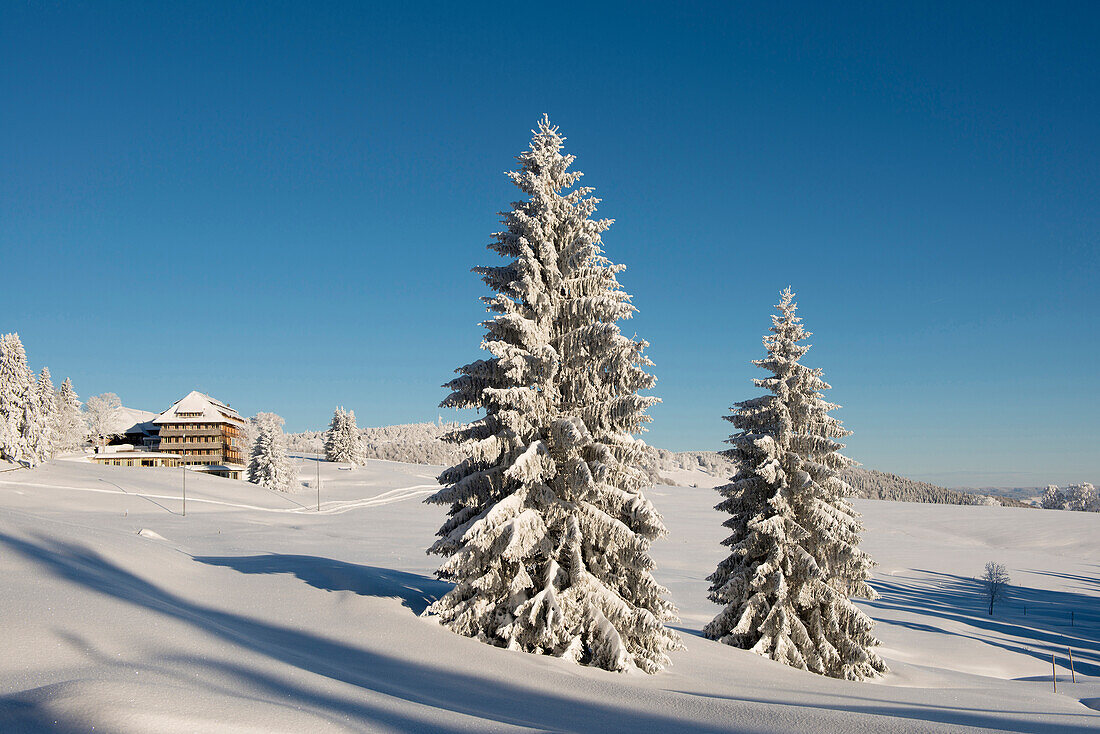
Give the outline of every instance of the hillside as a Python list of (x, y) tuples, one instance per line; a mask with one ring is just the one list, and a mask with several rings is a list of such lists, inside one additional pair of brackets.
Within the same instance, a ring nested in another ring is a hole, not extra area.
[[(657, 577), (679, 605), (686, 650), (673, 654), (673, 668), (655, 676), (616, 674), (490, 647), (451, 633), (418, 613), (448, 588), (432, 576), (438, 560), (423, 554), (442, 518), (442, 510), (419, 501), (434, 489), (438, 467), (375, 461), (353, 472), (322, 462), (321, 512), (311, 490), (284, 496), (240, 482), (188, 474), (186, 516), (182, 516), (181, 470), (114, 468), (64, 460), (0, 476), (0, 569), (6, 589), (0, 601), (7, 653), (0, 657), (0, 731), (221, 732), (483, 731), (880, 732), (1016, 731), (1081, 733), (1098, 730), (1098, 713), (1079, 702), (1100, 700), (1099, 515), (856, 500), (867, 526), (864, 545), (879, 562), (874, 582), (883, 597), (860, 606), (874, 618), (892, 673), (880, 682), (860, 684), (821, 678), (698, 637), (698, 630), (717, 610), (705, 597), (706, 577), (724, 552), (714, 492), (707, 488), (656, 486), (650, 496), (666, 518), (670, 535), (653, 546)], [(972, 579), (990, 558), (1007, 564), (1013, 583), (1011, 597), (991, 619)], [(1067, 645), (1075, 649), (1078, 683), (1070, 683), (1062, 653)], [(1058, 694), (1050, 691), (1050, 653), (1059, 655)], [(316, 463), (300, 459), (303, 478), (313, 477)]]
[[(842, 472), (842, 479), (856, 490), (856, 496), (865, 498), (907, 502), (968, 505), (988, 503), (988, 496), (968, 493), (949, 489), (928, 483), (910, 479), (895, 474), (857, 467), (852, 467)], [(1033, 506), (1010, 497), (996, 497), (992, 500), (1004, 506), (1032, 508)]]

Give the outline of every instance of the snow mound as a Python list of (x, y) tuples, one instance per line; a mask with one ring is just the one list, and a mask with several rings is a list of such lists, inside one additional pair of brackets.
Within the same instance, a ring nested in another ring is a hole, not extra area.
[(145, 528), (141, 528), (137, 533), (139, 536), (151, 539), (160, 540), (166, 540), (164, 537), (152, 530)]

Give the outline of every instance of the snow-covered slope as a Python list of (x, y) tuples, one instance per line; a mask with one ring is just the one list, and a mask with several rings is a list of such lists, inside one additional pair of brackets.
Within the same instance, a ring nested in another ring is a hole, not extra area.
[[(0, 657), (0, 731), (142, 732), (515, 731), (962, 731), (1086, 732), (1100, 727), (1100, 515), (857, 500), (866, 522), (865, 546), (880, 562), (875, 582), (883, 598), (863, 605), (876, 619), (891, 674), (879, 683), (850, 683), (816, 677), (701, 638), (696, 633), (717, 608), (705, 599), (706, 578), (723, 552), (715, 492), (705, 487), (657, 487), (649, 494), (664, 515), (671, 534), (654, 545), (658, 580), (670, 588), (680, 610), (687, 650), (673, 654), (673, 668), (654, 676), (610, 673), (494, 648), (455, 635), (417, 614), (447, 588), (431, 576), (438, 560), (423, 554), (441, 520), (441, 510), (419, 502), (433, 489), (436, 468), (376, 461), (353, 472), (322, 462), (321, 512), (311, 489), (286, 496), (239, 482), (187, 473), (187, 516), (182, 516), (182, 470), (97, 467), (78, 460), (59, 460), (40, 468), (0, 474), (0, 617), (5, 629)], [(1010, 599), (990, 618), (973, 580), (988, 559), (1006, 563), (1014, 584)], [(1058, 694), (1050, 690), (1051, 651), (1058, 656)], [(1073, 646), (1078, 683), (1064, 666), (1066, 646)], [(300, 459), (303, 480), (315, 477), (316, 461)]]

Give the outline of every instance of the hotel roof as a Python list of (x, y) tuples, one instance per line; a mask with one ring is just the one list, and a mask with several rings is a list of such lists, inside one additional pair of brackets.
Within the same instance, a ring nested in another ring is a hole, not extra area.
[(227, 405), (198, 391), (193, 391), (175, 403), (172, 407), (158, 415), (152, 422), (159, 425), (170, 423), (238, 422), (244, 421), (238, 412)]

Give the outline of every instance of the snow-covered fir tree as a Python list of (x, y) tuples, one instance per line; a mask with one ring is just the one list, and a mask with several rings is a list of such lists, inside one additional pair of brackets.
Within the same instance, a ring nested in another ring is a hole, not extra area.
[(296, 486), (298, 476), (297, 469), (287, 455), (286, 438), (282, 429), (285, 420), (273, 413), (258, 413), (255, 418), (256, 438), (252, 451), (248, 471), (249, 481), (275, 490), (287, 492)]
[(17, 333), (0, 335), (0, 459), (35, 464), (40, 459), (36, 452), (41, 438), (36, 434), (40, 421), (35, 376), (28, 366), (25, 350)]
[(728, 418), (739, 431), (727, 440), (734, 447), (726, 452), (740, 467), (729, 484), (717, 489), (725, 499), (715, 508), (731, 516), (723, 523), (732, 533), (723, 543), (732, 551), (711, 576), (710, 599), (725, 607), (704, 629), (705, 636), (816, 673), (854, 681), (885, 673), (887, 667), (873, 649), (879, 643), (872, 635), (873, 621), (853, 604), (849, 597), (876, 598), (867, 582), (874, 562), (858, 546), (863, 525), (846, 498), (849, 489), (837, 473), (854, 463), (840, 454), (840, 438), (850, 434), (829, 412), (838, 406), (824, 401), (822, 392), (829, 388), (820, 371), (798, 363), (810, 346), (799, 343), (810, 336), (795, 313), (794, 293), (784, 289), (769, 335), (763, 338), (768, 356), (752, 363), (772, 374), (753, 383), (772, 394), (737, 403)]
[(36, 397), (38, 405), (38, 418), (40, 427), (37, 454), (44, 461), (52, 457), (58, 449), (58, 399), (48, 367), (43, 367), (38, 376), (36, 387)]
[(354, 465), (361, 465), (365, 463), (364, 450), (360, 433), (355, 418), (354, 411), (345, 411), (341, 406), (335, 410), (329, 429), (324, 436), (324, 449), (326, 461), (348, 463)]
[(81, 404), (69, 378), (66, 378), (59, 389), (56, 402), (57, 406), (57, 417), (56, 424), (58, 450), (65, 451), (70, 451), (77, 448), (83, 441), (87, 432), (87, 428), (81, 409)]
[(612, 222), (592, 218), (597, 202), (588, 187), (575, 187), (582, 174), (569, 170), (574, 157), (561, 154), (564, 139), (544, 116), (511, 178), (525, 197), (502, 216), (505, 228), (488, 247), (510, 261), (506, 265), (475, 268), (496, 295), (484, 299), (491, 314), (483, 346), (492, 356), (460, 367), (442, 407), (484, 409), (485, 417), (450, 434), (455, 442), (471, 441), (466, 458), (439, 475), (443, 488), (426, 501), (450, 506), (450, 515), (430, 551), (448, 557), (438, 572), (456, 587), (428, 609), (454, 631), (502, 647), (557, 656), (615, 671), (637, 667), (652, 674), (669, 663), (668, 652), (681, 646), (678, 636), (666, 626), (676, 612), (652, 576), (651, 541), (665, 533), (662, 519), (641, 491), (649, 479), (642, 466), (647, 446), (633, 437), (649, 419), (644, 412), (657, 399), (637, 395), (656, 381), (643, 369), (651, 364), (642, 353), (647, 343), (624, 337), (615, 322), (635, 312), (615, 276), (623, 269), (603, 257), (601, 235)]

